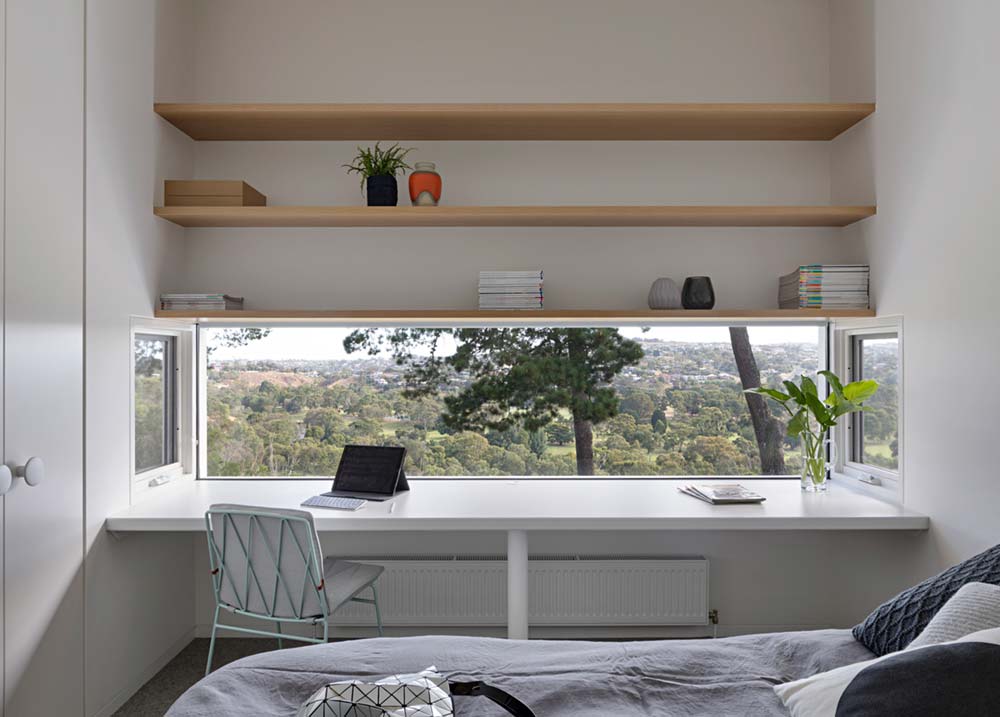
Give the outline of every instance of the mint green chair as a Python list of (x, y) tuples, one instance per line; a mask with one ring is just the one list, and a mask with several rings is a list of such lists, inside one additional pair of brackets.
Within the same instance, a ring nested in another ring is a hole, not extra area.
[[(323, 557), (312, 515), (304, 511), (224, 504), (210, 506), (205, 516), (211, 570), (216, 607), (205, 675), (210, 673), (218, 629), (278, 638), (280, 649), (284, 638), (310, 643), (324, 643), (328, 640), (330, 615), (349, 602), (369, 603), (374, 607), (378, 636), (384, 634), (375, 583), (384, 567)], [(274, 622), (275, 632), (219, 623), (222, 610), (234, 614)], [(322, 624), (323, 638), (304, 637), (282, 633), (281, 623)], [(370, 591), (371, 598), (358, 597), (364, 591)]]

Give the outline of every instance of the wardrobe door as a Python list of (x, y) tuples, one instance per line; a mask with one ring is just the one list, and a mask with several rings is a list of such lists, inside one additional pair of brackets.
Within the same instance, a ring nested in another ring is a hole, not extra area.
[[(5, 254), (5, 181), (6, 177), (5, 142), (0, 142), (0, 464), (4, 461), (6, 456), (4, 439), (5, 435), (4, 426), (5, 413), (3, 409), (4, 401), (4, 343), (5, 334), (3, 327), (4, 305), (4, 277), (5, 273), (3, 261)], [(5, 86), (6, 44), (6, 0), (0, 0), (0, 138), (5, 137), (6, 117), (6, 90)], [(4, 528), (5, 498), (0, 494), (0, 616), (4, 615), (4, 581), (2, 565), (2, 557), (4, 553)], [(5, 671), (4, 661), (5, 645), (3, 625), (4, 621), (0, 618), (0, 717), (5, 717), (5, 701), (3, 688)]]
[(8, 465), (24, 466), (32, 457), (28, 480), (18, 478), (5, 500), (4, 550), (5, 608), (4, 612), (6, 717), (83, 715), (83, 254), (83, 140), (84, 0), (6, 0), (6, 175), (4, 296), (5, 308), (5, 459)]

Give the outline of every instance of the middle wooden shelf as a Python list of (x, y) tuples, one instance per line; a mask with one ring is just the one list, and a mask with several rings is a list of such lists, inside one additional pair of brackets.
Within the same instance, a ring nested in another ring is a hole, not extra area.
[(476, 226), (571, 227), (653, 227), (657, 226), (706, 227), (843, 227), (874, 215), (875, 206), (717, 206), (699, 205), (677, 206), (587, 206), (565, 205), (561, 206), (449, 206), (427, 207), (309, 206), (174, 206), (153, 208), (156, 215), (184, 227), (468, 227)]

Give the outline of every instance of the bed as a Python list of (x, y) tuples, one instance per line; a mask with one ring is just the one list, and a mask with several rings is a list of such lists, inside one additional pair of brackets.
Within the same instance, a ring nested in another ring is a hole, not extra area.
[[(482, 680), (501, 687), (528, 704), (539, 717), (607, 717), (611, 715), (717, 716), (724, 715), (770, 716), (788, 714), (772, 691), (773, 685), (874, 657), (848, 630), (821, 630), (746, 636), (712, 640), (678, 640), (631, 642), (529, 641), (447, 636), (369, 639), (296, 648), (259, 654), (224, 666), (189, 689), (171, 708), (166, 717), (273, 715), (291, 716), (316, 689), (331, 681), (376, 678), (391, 674), (416, 672), (433, 665), (452, 680)], [(456, 707), (459, 714), (494, 717), (506, 714), (482, 699), (457, 697)]]

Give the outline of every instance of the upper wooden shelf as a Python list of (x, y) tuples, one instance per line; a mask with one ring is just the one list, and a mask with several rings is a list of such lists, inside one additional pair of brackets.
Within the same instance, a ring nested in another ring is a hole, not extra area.
[(172, 206), (154, 208), (155, 215), (185, 227), (421, 227), (522, 226), (526, 227), (641, 226), (745, 227), (752, 226), (815, 227), (819, 226), (842, 227), (876, 214), (876, 207), (868, 206), (441, 206), (437, 207), (297, 206), (255, 206), (241, 207)]
[(384, 310), (347, 309), (343, 310), (263, 310), (249, 309), (234, 311), (155, 311), (156, 317), (198, 321), (206, 323), (272, 322), (276, 323), (319, 322), (396, 325), (440, 324), (450, 322), (476, 324), (557, 322), (561, 323), (612, 322), (638, 323), (650, 321), (718, 323), (735, 322), (778, 322), (820, 320), (835, 318), (855, 318), (876, 316), (874, 310), (774, 309), (751, 310), (741, 309), (681, 310), (576, 309), (572, 310), (442, 310), (438, 309)]
[(876, 105), (869, 103), (684, 103), (591, 103), (437, 104), (201, 104), (155, 103), (155, 112), (196, 140), (578, 140), (764, 140), (829, 141), (874, 112)]

